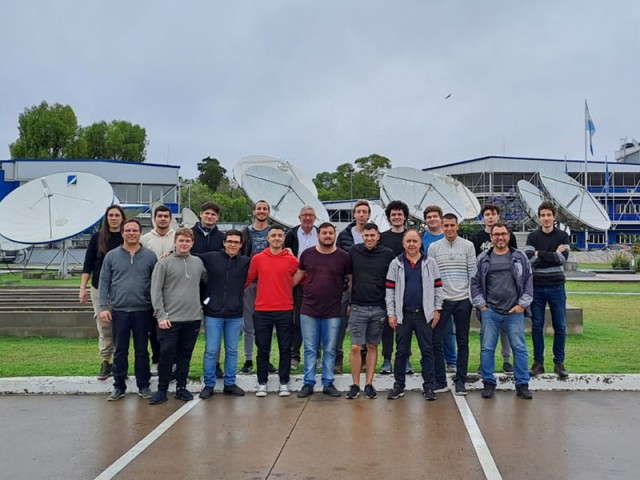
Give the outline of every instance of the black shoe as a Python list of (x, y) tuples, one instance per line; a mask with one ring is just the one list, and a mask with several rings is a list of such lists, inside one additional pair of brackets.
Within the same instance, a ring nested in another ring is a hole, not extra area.
[(508, 374), (512, 374), (514, 373), (514, 369), (512, 364), (509, 362), (504, 362), (503, 365), (503, 373)]
[(328, 395), (332, 397), (339, 397), (341, 396), (341, 392), (335, 387), (333, 383), (330, 383), (330, 384), (324, 387), (323, 390), (323, 394)]
[(534, 361), (534, 362), (529, 373), (530, 373), (531, 376), (536, 376), (540, 374), (544, 374), (545, 370), (544, 366), (540, 363), (536, 361)]
[(492, 383), (488, 382), (484, 382), (484, 387), (481, 394), (482, 398), (489, 399), (494, 397), (495, 393), (496, 385)]
[(374, 399), (378, 397), (378, 394), (372, 384), (366, 384), (364, 390), (365, 397), (368, 399)]
[(560, 362), (561, 363), (556, 363), (554, 367), (554, 373), (556, 373), (560, 379), (564, 379), (568, 378), (569, 374), (564, 365), (564, 363)]
[(423, 390), (423, 397), (428, 401), (435, 401), (437, 398), (433, 389), (429, 388), (427, 388)]
[(465, 396), (468, 394), (467, 393), (464, 380), (460, 380), (456, 379), (454, 381), (455, 395), (458, 396)]
[(108, 397), (107, 400), (110, 401), (116, 401), (124, 397), (125, 395), (125, 389), (115, 388), (112, 392)]
[(388, 393), (387, 398), (387, 399), (392, 400), (394, 400), (404, 396), (404, 388), (401, 387), (397, 385), (394, 385), (393, 389)]
[(245, 374), (250, 374), (253, 369), (253, 364), (252, 360), (246, 360), (241, 369), (240, 368), (240, 373)]
[(221, 368), (219, 361), (217, 364), (216, 362), (216, 369), (215, 374), (216, 378), (221, 379), (219, 378), (224, 378), (224, 373)]
[(151, 405), (157, 405), (165, 402), (168, 401), (167, 392), (163, 390), (158, 390), (151, 398), (149, 401), (150, 406)]
[(522, 384), (520, 385), (516, 385), (516, 393), (518, 397), (529, 400), (532, 399), (532, 393), (529, 391), (528, 384)]
[(112, 373), (112, 364), (111, 364), (106, 360), (105, 359), (102, 363), (97, 379), (103, 381), (101, 380), (106, 380)]
[(355, 399), (359, 397), (361, 391), (359, 386), (354, 384), (352, 385), (351, 385), (348, 392), (346, 396), (347, 399)]
[(298, 398), (305, 398), (311, 395), (313, 395), (314, 391), (314, 386), (309, 384), (304, 384), (302, 388), (300, 390), (297, 395)]
[(268, 373), (273, 374), (273, 373), (277, 373), (278, 371), (275, 366), (272, 365), (272, 363), (269, 363), (268, 369)]
[(205, 386), (201, 391), (199, 395), (199, 398), (203, 399), (207, 399), (213, 396), (214, 394), (214, 388)]
[(405, 374), (409, 375), (413, 375), (414, 373), (414, 371), (411, 364), (409, 360), (408, 359), (406, 365), (405, 370)]
[(223, 388), (223, 394), (227, 395), (238, 396), (243, 396), (245, 395), (245, 391), (241, 388), (235, 384), (230, 384), (232, 385), (225, 385)]
[(189, 401), (193, 400), (193, 395), (184, 387), (178, 387), (175, 393), (175, 398), (186, 402)]
[(340, 360), (336, 360), (333, 370), (334, 375), (338, 375), (343, 373), (343, 362), (341, 358)]
[(141, 397), (145, 399), (150, 399), (153, 395), (153, 394), (149, 387), (144, 387), (141, 389), (139, 389), (138, 394)]

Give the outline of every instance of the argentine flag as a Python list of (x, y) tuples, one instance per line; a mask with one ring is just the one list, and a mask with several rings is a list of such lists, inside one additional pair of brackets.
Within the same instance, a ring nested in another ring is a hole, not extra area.
[(592, 141), (592, 136), (596, 133), (596, 129), (590, 115), (586, 99), (585, 100), (585, 125), (586, 131), (589, 135), (589, 141), (590, 151), (592, 156), (594, 155)]

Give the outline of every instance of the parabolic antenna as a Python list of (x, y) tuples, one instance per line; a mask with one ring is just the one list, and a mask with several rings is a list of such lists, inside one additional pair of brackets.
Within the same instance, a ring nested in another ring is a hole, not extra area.
[(244, 188), (242, 177), (246, 170), (254, 166), (268, 166), (279, 170), (295, 178), (311, 192), (314, 196), (318, 195), (316, 186), (313, 182), (301, 169), (290, 163), (271, 156), (259, 155), (253, 155), (242, 158), (233, 168), (233, 175), (235, 180), (241, 188)]
[(423, 210), (430, 205), (437, 205), (446, 213), (450, 212), (456, 214), (459, 219), (467, 219), (476, 218), (480, 211), (480, 205), (476, 197), (460, 182), (448, 176), (440, 175), (407, 167), (397, 167), (387, 171), (381, 180), (381, 199), (384, 195), (390, 200), (400, 200), (407, 204), (409, 208), (410, 215), (419, 221), (423, 221)]
[(199, 217), (189, 208), (184, 207), (182, 211), (182, 227), (186, 228), (190, 228), (194, 227), (199, 220)]
[(22, 243), (14, 242), (0, 235), (0, 251), (17, 251), (26, 249), (32, 246), (31, 245)]
[(15, 242), (31, 244), (49, 243), (73, 237), (100, 221), (106, 208), (114, 203), (114, 195), (111, 185), (104, 179), (95, 175), (83, 172), (73, 173), (68, 172), (54, 174), (30, 181), (13, 191), (0, 202), (0, 234)]
[(371, 213), (369, 221), (375, 223), (378, 227), (379, 231), (382, 232), (389, 230), (391, 227), (386, 216), (385, 211), (382, 207), (378, 205), (371, 202), (368, 202), (371, 209)]
[(316, 224), (328, 221), (329, 217), (327, 210), (314, 194), (295, 178), (284, 172), (269, 166), (259, 165), (250, 167), (243, 173), (241, 185), (250, 200), (254, 203), (260, 200), (264, 200), (268, 202), (271, 208), (270, 215), (276, 221), (286, 226), (290, 227), (300, 224), (299, 217), (301, 207), (308, 205), (315, 209), (316, 218)]
[(543, 192), (534, 185), (525, 180), (519, 180), (517, 183), (517, 190), (526, 212), (532, 220), (539, 224), (540, 222), (537, 213), (538, 206), (547, 200)]
[(585, 188), (585, 187), (569, 176), (563, 173), (555, 172), (540, 172), (539, 177), (548, 194), (553, 198), (559, 209), (568, 219), (597, 230), (608, 230), (611, 225), (610, 219), (602, 204), (591, 195)]

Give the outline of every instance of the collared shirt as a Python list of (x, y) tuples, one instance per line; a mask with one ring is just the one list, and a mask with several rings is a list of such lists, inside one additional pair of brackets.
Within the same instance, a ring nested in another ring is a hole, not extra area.
[(316, 227), (313, 227), (309, 233), (305, 233), (301, 226), (297, 231), (298, 244), (298, 251), (297, 255), (299, 260), (301, 255), (306, 248), (314, 247), (318, 245), (318, 240)]

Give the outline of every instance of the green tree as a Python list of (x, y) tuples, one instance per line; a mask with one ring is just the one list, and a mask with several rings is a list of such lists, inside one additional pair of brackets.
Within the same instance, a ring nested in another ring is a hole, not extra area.
[(221, 214), (220, 221), (225, 222), (248, 222), (251, 211), (250, 202), (244, 193), (238, 189), (231, 189), (226, 192), (215, 192), (206, 185), (198, 180), (189, 180), (181, 187), (181, 204), (199, 214), (201, 205), (208, 201), (213, 201), (221, 207)]
[(44, 101), (39, 105), (24, 109), (23, 113), (19, 115), (19, 137), (14, 143), (10, 144), (10, 153), (12, 158), (69, 158), (69, 153), (81, 153), (81, 147), (78, 143), (79, 130), (76, 114), (70, 106), (57, 103), (50, 106)]
[(143, 162), (146, 158), (146, 148), (148, 144), (146, 137), (146, 130), (139, 126), (126, 121), (115, 120), (109, 123), (102, 121), (81, 129), (80, 137), (86, 145), (86, 157), (98, 159), (111, 159), (135, 162)]
[(208, 186), (212, 191), (216, 191), (226, 177), (226, 169), (223, 168), (217, 159), (211, 157), (207, 157), (197, 164), (197, 168), (200, 173), (198, 177), (198, 181), (203, 184)]
[(349, 163), (342, 164), (337, 167), (335, 172), (320, 172), (313, 180), (318, 190), (318, 196), (320, 200), (335, 200), (357, 198), (376, 198), (380, 195), (378, 181), (391, 166), (391, 162), (388, 158), (375, 154), (359, 158), (353, 164)]

